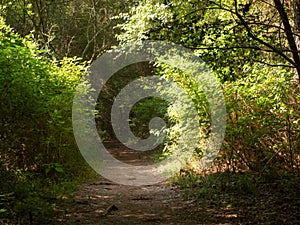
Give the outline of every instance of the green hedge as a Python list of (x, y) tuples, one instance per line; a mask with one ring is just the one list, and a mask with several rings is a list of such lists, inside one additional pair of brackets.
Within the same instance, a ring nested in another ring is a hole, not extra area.
[(64, 170), (73, 173), (80, 169), (78, 162), (81, 157), (75, 143), (72, 130), (71, 113), (74, 91), (80, 79), (84, 74), (87, 67), (76, 58), (65, 58), (62, 60), (57, 60), (53, 58), (47, 58), (47, 53), (39, 50), (37, 45), (29, 38), (22, 38), (4, 23), (3, 19), (0, 18), (0, 110), (0, 144), (1, 151), (0, 155), (3, 168), (7, 170), (19, 170), (24, 171), (31, 170), (49, 172), (49, 167), (55, 168), (53, 165), (61, 164)]

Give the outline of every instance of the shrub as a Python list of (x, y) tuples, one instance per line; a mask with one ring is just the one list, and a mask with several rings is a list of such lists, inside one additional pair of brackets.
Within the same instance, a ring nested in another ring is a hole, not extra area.
[(247, 77), (230, 83), (226, 83), (224, 91), (226, 97), (228, 116), (228, 122), (225, 140), (223, 147), (222, 155), (223, 159), (219, 162), (230, 171), (250, 169), (259, 172), (271, 170), (275, 170), (290, 169), (295, 171), (299, 170), (299, 165), (298, 158), (299, 152), (298, 144), (299, 122), (299, 107), (297, 103), (299, 86), (298, 84), (291, 80), (291, 73), (285, 69), (273, 68), (258, 64), (253, 66)]
[[(1, 92), (0, 97), (0, 120), (1, 158), (6, 169), (35, 170), (41, 170), (44, 164), (56, 162), (62, 164), (70, 169), (75, 166), (79, 156), (73, 136), (71, 122), (71, 112), (74, 90), (79, 80), (85, 72), (85, 65), (81, 63), (75, 58), (66, 58), (60, 61), (53, 59), (46, 58), (44, 52), (40, 51), (36, 45), (28, 38), (22, 38), (4, 23), (2, 18), (0, 21), (0, 88)], [(65, 165), (66, 161), (71, 162), (73, 158), (74, 165)]]

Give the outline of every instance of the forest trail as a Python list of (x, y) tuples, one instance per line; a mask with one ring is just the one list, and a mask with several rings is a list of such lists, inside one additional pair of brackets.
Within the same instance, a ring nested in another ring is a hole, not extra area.
[(154, 185), (150, 186), (138, 187), (127, 186), (115, 184), (108, 181), (103, 180), (99, 181), (83, 184), (82, 189), (75, 194), (73, 203), (66, 208), (64, 217), (60, 219), (61, 224), (86, 224), (90, 225), (95, 224), (101, 224), (106, 225), (110, 224), (114, 225), (137, 224), (198, 224), (193, 215), (190, 215), (193, 202), (189, 201), (183, 199), (180, 193), (172, 189), (169, 185), (165, 184)]
[[(229, 220), (224, 215), (225, 223), (220, 223), (220, 218), (215, 218), (219, 223), (211, 223), (214, 216), (209, 215), (214, 209), (209, 207), (202, 208), (193, 200), (186, 199), (181, 191), (173, 187), (167, 182), (154, 185), (144, 186), (127, 186), (114, 183), (103, 178), (99, 178), (99, 180), (82, 184), (80, 190), (75, 193), (72, 201), (67, 204), (60, 207), (63, 215), (57, 219), (57, 224), (68, 224), (72, 225), (81, 224), (90, 225), (99, 224), (107, 225), (112, 224), (114, 225), (149, 224), (205, 224), (208, 219), (210, 224), (233, 224), (225, 222)], [(109, 150), (115, 157), (125, 162), (133, 164), (149, 163), (149, 157), (139, 152), (132, 151), (124, 148), (117, 145), (111, 144)]]
[[(162, 183), (149, 186), (127, 186), (114, 183), (103, 178), (99, 178), (99, 180), (82, 184), (80, 190), (74, 194), (73, 202), (65, 206), (64, 216), (58, 220), (63, 224), (85, 224), (89, 225), (96, 224), (101, 224), (105, 225), (112, 224), (162, 224), (196, 224), (194, 220), (189, 222), (189, 215), (186, 211), (192, 207), (192, 202), (185, 200), (182, 195), (167, 183)], [(140, 152), (131, 150), (112, 142), (107, 144), (107, 148), (114, 157), (124, 162), (135, 165), (149, 165), (149, 156)]]
[[(300, 203), (298, 185), (289, 189), (280, 189), (278, 185), (275, 181), (263, 184), (260, 187), (255, 193), (250, 193), (238, 191), (222, 193), (217, 191), (212, 194), (200, 199), (188, 198), (185, 194), (185, 189), (181, 190), (167, 182), (152, 185), (138, 186), (128, 186), (117, 184), (100, 177), (95, 181), (83, 183), (78, 191), (74, 193), (73, 198), (57, 206), (58, 215), (55, 220), (54, 224), (63, 225), (133, 225), (154, 224), (167, 225), (194, 225), (201, 224), (205, 225), (266, 224), (300, 224), (300, 216), (299, 211)], [(116, 158), (130, 164), (137, 165), (146, 165), (150, 163), (149, 156), (144, 152), (139, 152), (127, 149), (119, 144), (114, 143), (110, 143), (107, 147), (111, 154)], [(201, 191), (201, 187), (197, 187), (188, 191)]]

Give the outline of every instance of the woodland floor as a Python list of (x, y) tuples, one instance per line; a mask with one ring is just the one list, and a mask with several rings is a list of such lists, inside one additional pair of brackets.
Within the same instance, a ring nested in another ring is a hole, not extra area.
[[(83, 183), (79, 191), (75, 192), (72, 200), (59, 205), (57, 209), (58, 215), (56, 219), (56, 224), (83, 224), (87, 225), (98, 224), (108, 225), (155, 224), (188, 224), (186, 225), (206, 224), (300, 224), (300, 192), (297, 184), (292, 183), (288, 188), (284, 189), (276, 181), (260, 184), (258, 189), (251, 193), (246, 193), (241, 190), (222, 192), (218, 190), (202, 197), (187, 197), (186, 190), (177, 188), (166, 182), (155, 185), (135, 187), (116, 184), (103, 178), (100, 178), (96, 181)], [(144, 162), (147, 162), (147, 156), (139, 156), (133, 151), (125, 150), (117, 145), (110, 145), (110, 151), (115, 157), (132, 164)], [(196, 187), (188, 190), (197, 192), (202, 187)]]

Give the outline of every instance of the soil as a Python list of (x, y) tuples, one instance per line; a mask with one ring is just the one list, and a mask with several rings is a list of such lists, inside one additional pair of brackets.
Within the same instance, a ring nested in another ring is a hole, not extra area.
[[(283, 194), (274, 195), (269, 191), (272, 189), (265, 189), (259, 193), (250, 195), (241, 193), (227, 194), (216, 193), (203, 199), (189, 198), (185, 195), (185, 190), (181, 190), (166, 182), (153, 185), (143, 186), (128, 186), (117, 184), (100, 177), (97, 181), (83, 183), (79, 191), (75, 192), (72, 201), (60, 205), (57, 210), (61, 213), (57, 219), (57, 224), (70, 224), (74, 225), (79, 224), (91, 225), (98, 224), (104, 225), (159, 224), (177, 225), (218, 224), (300, 224), (299, 208), (300, 206), (299, 201), (294, 199), (284, 199)], [(108, 143), (109, 151), (118, 159), (134, 165), (149, 164), (149, 155), (130, 150), (118, 144)], [(198, 186), (195, 191), (199, 190)]]
[[(193, 219), (186, 210), (193, 207), (193, 201), (184, 199), (182, 194), (167, 182), (152, 185), (138, 186), (128, 186), (117, 184), (101, 177), (96, 181), (83, 183), (79, 191), (74, 194), (73, 201), (66, 205), (59, 207), (65, 211), (62, 217), (57, 220), (61, 224), (87, 224), (85, 225), (100, 224), (107, 225), (112, 224), (116, 225), (120, 224), (197, 224), (194, 217)], [(149, 165), (150, 161), (149, 153), (145, 153), (131, 150), (117, 143), (106, 143), (106, 146), (114, 157), (129, 164), (136, 165)]]

